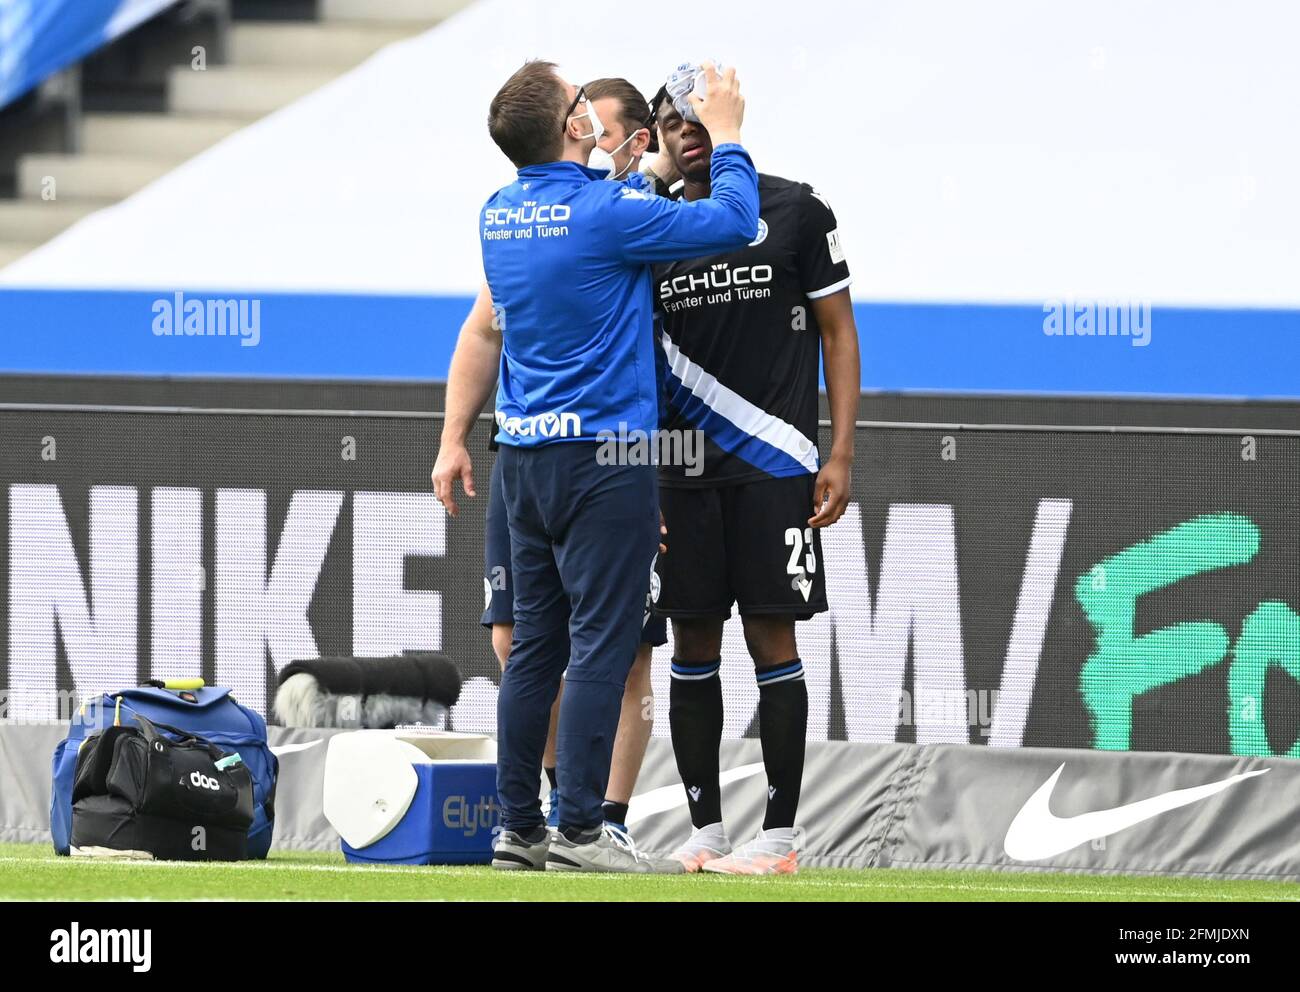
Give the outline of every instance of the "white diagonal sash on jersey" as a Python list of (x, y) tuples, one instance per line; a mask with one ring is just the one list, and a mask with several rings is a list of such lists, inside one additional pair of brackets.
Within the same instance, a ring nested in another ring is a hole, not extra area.
[(817, 473), (819, 466), (818, 454), (815, 444), (792, 425), (766, 412), (724, 385), (714, 376), (693, 362), (679, 349), (665, 332), (661, 337), (672, 375), (681, 382), (685, 389), (711, 411), (743, 432), (781, 452), (801, 465), (810, 473)]

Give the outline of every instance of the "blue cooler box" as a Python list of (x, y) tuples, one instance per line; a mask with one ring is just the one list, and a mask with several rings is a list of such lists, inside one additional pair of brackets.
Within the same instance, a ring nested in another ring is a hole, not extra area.
[(390, 731), (361, 731), (332, 738), (326, 762), (325, 813), (341, 836), (341, 849), (349, 862), (416, 865), (435, 864), (457, 865), (489, 863), (501, 813), (497, 797), (494, 742), (484, 736)]
[(389, 833), (367, 847), (356, 849), (341, 840), (342, 850), (348, 862), (429, 865), (487, 864), (491, 861), (495, 830), (500, 824), (500, 807), (497, 801), (495, 764), (482, 763), (432, 763), (413, 766), (418, 778), (417, 789), (407, 812)]

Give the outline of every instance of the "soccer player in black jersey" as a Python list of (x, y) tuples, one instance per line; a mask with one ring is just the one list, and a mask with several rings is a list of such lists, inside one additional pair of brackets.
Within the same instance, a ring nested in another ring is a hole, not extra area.
[[(797, 871), (795, 820), (804, 763), (808, 697), (795, 638), (796, 623), (827, 609), (819, 530), (840, 518), (848, 501), (860, 376), (857, 332), (849, 295), (850, 278), (834, 213), (826, 199), (807, 184), (760, 174), (760, 222), (757, 240), (739, 251), (655, 266), (654, 285), (661, 316), (669, 431), (700, 431), (705, 438), (703, 467), (660, 464), (660, 503), (671, 540), (670, 554), (659, 555), (657, 611), (673, 620), (674, 638), (670, 703), (671, 735), (695, 830), (675, 855), (688, 869), (753, 875)], [(719, 673), (723, 625), (737, 603), (759, 687), (760, 738), (770, 797), (760, 835), (732, 850), (721, 820), (719, 749), (724, 719)], [(712, 142), (670, 79), (655, 108), (661, 147), (685, 182), (680, 194), (691, 200), (709, 195)], [(824, 364), (832, 427), (832, 447), (824, 460), (818, 450), (819, 357)]]

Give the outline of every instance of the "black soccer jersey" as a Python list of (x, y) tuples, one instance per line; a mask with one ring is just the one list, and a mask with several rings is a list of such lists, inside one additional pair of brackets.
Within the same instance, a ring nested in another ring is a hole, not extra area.
[[(851, 282), (835, 217), (827, 201), (808, 185), (759, 174), (760, 221), (757, 239), (742, 250), (654, 266), (654, 287), (661, 319), (667, 427), (676, 432), (700, 430), (705, 438), (702, 474), (675, 458), (662, 458), (660, 484), (679, 487), (706, 486), (812, 473), (819, 470), (817, 443), (820, 330), (809, 301), (845, 289)], [(669, 451), (688, 450), (674, 443)]]

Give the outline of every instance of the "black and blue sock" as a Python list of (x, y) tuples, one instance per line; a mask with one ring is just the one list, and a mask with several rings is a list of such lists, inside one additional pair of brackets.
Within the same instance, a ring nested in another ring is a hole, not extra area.
[(768, 798), (763, 829), (793, 828), (798, 805), (805, 759), (808, 711), (808, 696), (801, 659), (795, 659), (755, 671), (760, 693), (759, 724), (761, 748), (768, 781)]
[(719, 675), (720, 659), (699, 663), (687, 663), (674, 659), (671, 668), (670, 704), (669, 711), (671, 735), (677, 766), (686, 790), (692, 823), (696, 829), (722, 821), (719, 774), (719, 754), (724, 718), (723, 702)]

